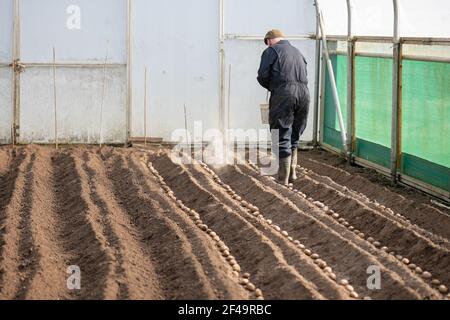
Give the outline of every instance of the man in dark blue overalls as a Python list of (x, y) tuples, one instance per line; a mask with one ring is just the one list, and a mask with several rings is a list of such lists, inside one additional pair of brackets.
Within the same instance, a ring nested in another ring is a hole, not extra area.
[[(270, 30), (264, 38), (265, 44), (269, 47), (263, 52), (257, 81), (265, 88), (271, 92), (269, 118), (270, 127), (271, 131), (278, 130), (279, 134), (278, 148), (279, 152), (279, 162), (278, 179), (280, 183), (287, 185), (297, 179), (295, 168), (297, 164), (297, 152), (301, 135), (304, 133), (306, 127), (310, 101), (310, 96), (308, 88), (307, 71), (307, 62), (299, 50), (291, 45), (289, 41), (285, 40), (281, 31), (277, 30)], [(278, 143), (274, 140), (272, 143)]]

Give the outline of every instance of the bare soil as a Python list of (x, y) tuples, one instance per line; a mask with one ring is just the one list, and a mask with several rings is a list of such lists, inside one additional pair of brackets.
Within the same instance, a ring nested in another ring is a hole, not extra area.
[[(432, 204), (427, 196), (410, 189), (390, 187), (386, 181), (365, 169), (349, 167), (338, 158), (325, 152), (306, 152), (299, 155), (298, 179), (290, 189), (282, 186), (269, 177), (261, 176), (257, 167), (249, 163), (217, 167), (195, 162), (191, 164), (178, 164), (172, 161), (169, 148), (68, 147), (57, 150), (51, 147), (27, 146), (23, 147), (0, 147), (0, 299), (147, 299), (158, 300), (199, 299), (238, 300), (269, 299), (446, 299), (448, 294), (444, 289), (450, 285), (450, 211)], [(81, 270), (81, 290), (70, 290), (67, 285), (69, 266), (79, 266)], [(380, 270), (382, 288), (374, 290), (367, 286), (369, 268), (374, 266)]]

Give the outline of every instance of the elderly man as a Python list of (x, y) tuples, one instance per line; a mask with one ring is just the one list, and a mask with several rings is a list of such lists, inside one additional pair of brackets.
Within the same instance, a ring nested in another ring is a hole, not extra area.
[(289, 41), (285, 40), (281, 31), (277, 30), (272, 30), (267, 33), (264, 40), (268, 48), (263, 52), (257, 80), (262, 86), (271, 92), (269, 118), (270, 127), (271, 131), (278, 130), (279, 134), (278, 148), (279, 152), (279, 162), (278, 179), (280, 183), (287, 185), (297, 179), (295, 168), (297, 164), (297, 152), (299, 145), (300, 138), (306, 127), (310, 101), (310, 96), (308, 88), (307, 71), (307, 62), (299, 50), (291, 45)]

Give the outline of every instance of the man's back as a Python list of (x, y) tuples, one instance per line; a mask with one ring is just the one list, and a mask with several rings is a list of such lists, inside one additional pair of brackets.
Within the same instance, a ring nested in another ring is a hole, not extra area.
[(308, 84), (307, 73), (307, 63), (305, 59), (298, 49), (293, 46), (286, 40), (281, 40), (276, 44), (266, 49), (262, 56), (261, 66), (258, 75), (258, 80), (262, 86), (268, 89), (272, 92), (284, 84), (293, 83), (300, 83), (306, 85)]

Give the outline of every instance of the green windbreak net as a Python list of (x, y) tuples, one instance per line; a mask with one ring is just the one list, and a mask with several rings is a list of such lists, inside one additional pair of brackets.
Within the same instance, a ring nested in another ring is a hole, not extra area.
[(450, 190), (450, 63), (403, 60), (403, 66), (402, 117), (402, 160), (401, 169), (408, 175), (436, 186), (445, 190)]
[[(390, 154), (390, 138), (391, 116), (392, 92), (392, 59), (356, 57), (355, 66), (355, 109), (356, 155), (362, 158), (389, 168)], [(343, 150), (340, 134), (339, 122), (333, 100), (330, 81), (327, 74), (326, 78), (324, 124), (324, 142), (338, 149)], [(347, 57), (343, 55), (332, 55), (331, 60), (334, 67), (341, 107), (345, 125), (347, 120)]]
[(355, 114), (356, 120), (355, 125), (356, 139), (356, 155), (360, 157), (385, 167), (390, 167), (390, 162), (391, 129), (392, 109), (392, 76), (393, 64), (392, 59), (381, 58), (361, 57), (357, 56), (355, 62)]
[[(333, 100), (331, 85), (328, 75), (326, 72), (325, 87), (325, 97), (324, 120), (323, 136), (324, 142), (338, 149), (343, 150), (340, 133), (339, 122)], [(344, 119), (344, 123), (346, 123), (347, 97), (347, 57), (342, 55), (334, 55), (330, 56), (335, 74), (337, 85), (339, 98)]]
[[(403, 174), (417, 179), (444, 190), (450, 190), (450, 64), (446, 63), (403, 60), (402, 116), (401, 130), (402, 134), (400, 170)], [(392, 88), (392, 59), (385, 58), (363, 57), (357, 56), (355, 62), (355, 128), (356, 136), (355, 155), (376, 164), (389, 168), (390, 163)], [(325, 143), (342, 150), (339, 125), (332, 97), (331, 85), (327, 75), (325, 86), (325, 103), (323, 137)], [(342, 55), (333, 55), (332, 61), (335, 72), (343, 115), (346, 119), (347, 85), (347, 57)]]

